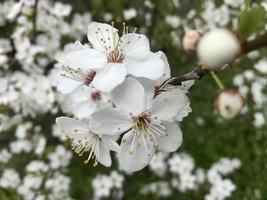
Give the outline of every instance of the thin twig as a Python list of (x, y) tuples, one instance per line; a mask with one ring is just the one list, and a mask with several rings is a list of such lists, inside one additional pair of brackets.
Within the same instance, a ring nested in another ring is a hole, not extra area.
[(267, 32), (259, 36), (253, 40), (249, 41), (246, 42), (246, 41), (242, 43), (242, 54), (240, 55), (243, 55), (252, 51), (259, 49), (263, 47), (267, 47)]

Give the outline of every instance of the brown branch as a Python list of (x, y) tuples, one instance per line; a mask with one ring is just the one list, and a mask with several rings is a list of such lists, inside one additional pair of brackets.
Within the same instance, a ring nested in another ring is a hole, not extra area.
[[(175, 85), (180, 85), (182, 82), (190, 80), (199, 80), (204, 76), (210, 73), (210, 71), (201, 66), (199, 66), (192, 71), (182, 75), (175, 77), (171, 78), (168, 83), (168, 84)], [(246, 41), (241, 43), (242, 49), (241, 53), (240, 53), (236, 59), (242, 56), (243, 55), (253, 51), (259, 49), (263, 47), (267, 47), (267, 32), (250, 41)]]
[(196, 68), (192, 71), (187, 73), (180, 76), (179, 76), (172, 78), (171, 79), (168, 83), (168, 84), (173, 85), (180, 85), (182, 82), (190, 80), (199, 80), (205, 75), (209, 73), (209, 70), (206, 69), (200, 66)]
[(246, 41), (241, 44), (242, 46), (242, 54), (240, 55), (243, 55), (252, 51), (259, 49), (263, 47), (267, 47), (267, 32), (259, 36), (253, 40), (249, 41)]

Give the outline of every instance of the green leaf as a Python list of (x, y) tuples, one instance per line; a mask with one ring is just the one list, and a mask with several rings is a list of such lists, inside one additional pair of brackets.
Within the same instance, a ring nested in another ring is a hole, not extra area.
[(238, 31), (237, 31), (240, 38), (244, 40), (246, 39), (254, 33), (260, 30), (264, 29), (265, 22), (264, 24), (265, 11), (264, 7), (260, 6), (257, 7), (249, 8), (248, 8), (243, 11), (242, 12), (240, 16), (240, 21), (238, 29)]

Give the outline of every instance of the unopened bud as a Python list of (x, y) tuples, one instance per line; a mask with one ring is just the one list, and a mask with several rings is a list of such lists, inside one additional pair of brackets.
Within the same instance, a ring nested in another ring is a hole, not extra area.
[(225, 29), (214, 29), (204, 34), (201, 38), (198, 44), (197, 48), (197, 52), (198, 58), (202, 65), (208, 69), (211, 70), (216, 70), (220, 69), (226, 64), (228, 64), (232, 62), (240, 52), (241, 50), (241, 46), (239, 41), (237, 37), (231, 32)]
[(192, 53), (195, 52), (197, 45), (197, 44), (201, 37), (201, 33), (195, 30), (191, 30), (187, 32), (186, 32), (183, 38), (182, 43), (184, 50), (188, 52), (188, 53)]
[(221, 91), (215, 102), (215, 106), (218, 112), (223, 118), (227, 119), (231, 119), (237, 116), (245, 105), (245, 101), (241, 94), (237, 91), (233, 89), (229, 89)]

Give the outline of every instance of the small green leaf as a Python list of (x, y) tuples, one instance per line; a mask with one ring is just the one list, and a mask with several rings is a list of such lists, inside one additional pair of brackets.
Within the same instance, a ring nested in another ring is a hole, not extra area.
[(241, 39), (246, 39), (254, 33), (264, 28), (265, 22), (264, 24), (265, 11), (264, 7), (260, 6), (256, 7), (250, 8), (248, 8), (243, 11), (240, 16), (240, 21), (238, 29), (238, 34)]

